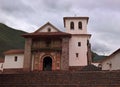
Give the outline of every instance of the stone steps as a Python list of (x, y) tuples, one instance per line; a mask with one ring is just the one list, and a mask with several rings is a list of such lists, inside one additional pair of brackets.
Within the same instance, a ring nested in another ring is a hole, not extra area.
[(120, 87), (120, 71), (93, 71), (95, 72), (89, 71), (76, 71), (72, 72), (68, 71), (45, 71), (43, 72), (31, 72), (27, 73), (13, 74), (0, 74), (0, 87), (9, 87), (7, 86), (14, 87), (21, 87), (19, 86), (26, 87), (47, 87), (45, 86), (50, 87)]

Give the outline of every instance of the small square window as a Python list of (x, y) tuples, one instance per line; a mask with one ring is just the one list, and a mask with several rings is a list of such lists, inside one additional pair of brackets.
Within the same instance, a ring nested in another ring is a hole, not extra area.
[(76, 53), (76, 57), (79, 57), (79, 53)]
[(16, 61), (17, 63), (18, 58), (16, 55), (14, 58), (15, 63)]
[(78, 42), (78, 46), (81, 46), (81, 42)]

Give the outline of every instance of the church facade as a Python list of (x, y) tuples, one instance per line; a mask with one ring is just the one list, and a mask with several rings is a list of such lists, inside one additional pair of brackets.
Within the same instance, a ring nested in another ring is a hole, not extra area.
[(65, 32), (60, 31), (60, 30), (50, 23), (49, 22), (39, 28), (39, 29), (32, 33), (29, 33), (22, 35), (25, 39), (25, 46), (24, 50), (20, 49), (18, 50), (12, 49), (8, 51), (4, 52), (5, 58), (5, 60), (3, 64), (3, 71), (21, 71), (21, 69), (25, 71), (45, 71), (64, 70), (79, 70), (83, 67), (89, 64), (91, 64), (91, 47), (89, 41), (91, 34), (88, 34), (87, 31), (87, 26), (89, 18), (87, 17), (65, 17), (63, 18), (64, 24)]
[(50, 23), (49, 22), (44, 25), (34, 32), (25, 34), (22, 36), (26, 39), (25, 40), (24, 59), (23, 68), (24, 71), (37, 71), (62, 70), (68, 70), (73, 68), (79, 68), (88, 65), (91, 61), (91, 55), (89, 39), (90, 39), (91, 35), (87, 33), (87, 25), (89, 18), (87, 17), (65, 17), (63, 18), (64, 24), (65, 32), (60, 31), (60, 30)]

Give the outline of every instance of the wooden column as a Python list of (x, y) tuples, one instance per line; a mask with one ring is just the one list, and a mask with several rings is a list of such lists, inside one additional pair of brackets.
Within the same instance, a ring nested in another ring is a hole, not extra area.
[(69, 38), (63, 38), (62, 41), (62, 50), (61, 63), (61, 70), (68, 70), (69, 68)]
[(25, 46), (24, 57), (24, 61), (23, 70), (26, 71), (30, 71), (31, 69), (31, 62), (32, 64), (31, 55), (31, 51), (32, 39), (30, 38), (26, 38), (25, 42)]

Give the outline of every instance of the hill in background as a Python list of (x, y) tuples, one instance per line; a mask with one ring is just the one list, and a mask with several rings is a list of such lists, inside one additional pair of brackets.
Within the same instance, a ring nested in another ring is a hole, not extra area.
[(93, 52), (92, 53), (92, 62), (97, 63), (101, 60), (105, 58), (106, 57), (108, 56), (102, 55), (98, 55), (97, 53)]
[(25, 40), (21, 35), (26, 33), (26, 32), (18, 30), (11, 28), (6, 25), (2, 23), (0, 23), (0, 57), (1, 57), (5, 56), (3, 54), (3, 52), (8, 50), (11, 49), (24, 49), (24, 44)]

